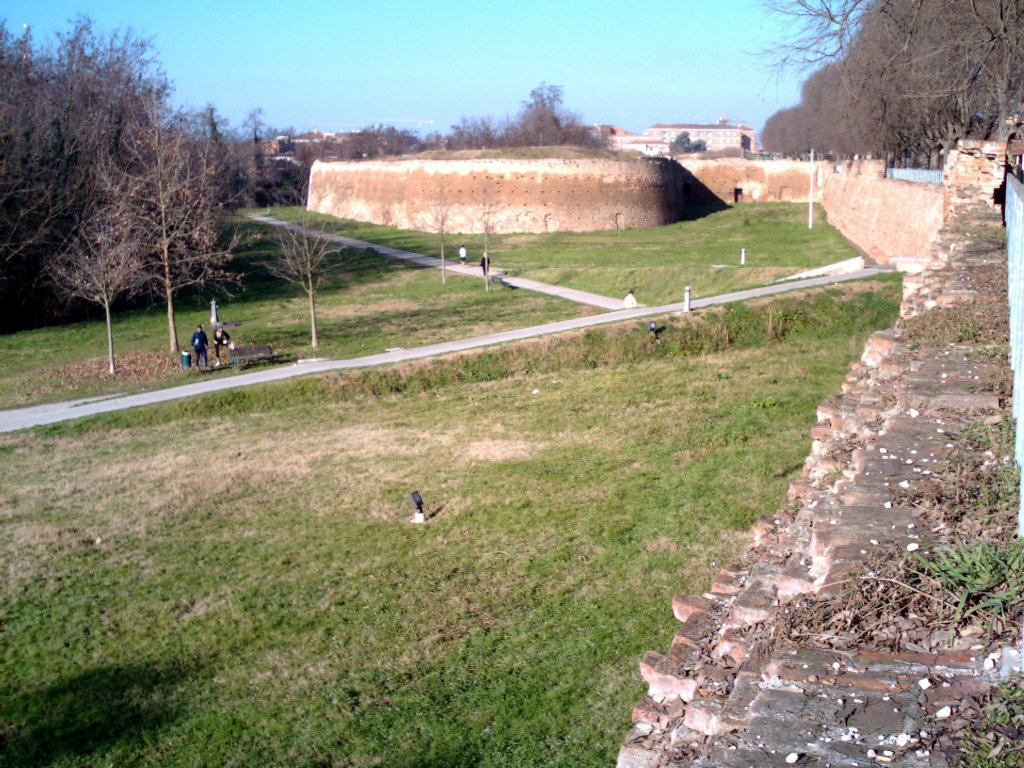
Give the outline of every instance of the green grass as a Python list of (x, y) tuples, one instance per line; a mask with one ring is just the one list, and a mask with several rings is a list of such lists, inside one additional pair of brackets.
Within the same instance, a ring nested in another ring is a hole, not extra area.
[[(242, 323), (231, 335), (244, 344), (269, 344), (288, 358), (328, 357), (343, 358), (500, 331), (588, 314), (598, 310), (525, 291), (483, 291), (481, 282), (453, 276), (442, 286), (439, 273), (352, 250), (343, 253), (344, 270), (325, 285), (320, 294), (320, 348), (310, 348), (307, 303), (299, 288), (269, 279), (258, 265), (273, 255), (275, 244), (267, 229), (238, 217), (226, 223), (241, 230), (243, 244), (229, 268), (241, 282), (230, 297), (220, 296), (222, 320)], [(695, 298), (768, 282), (784, 274), (850, 257), (855, 254), (835, 231), (823, 225), (808, 233), (805, 223), (806, 208), (793, 204), (741, 205), (669, 227), (630, 231), (542, 235), (505, 235), (495, 238), (494, 263), (512, 273), (619, 298), (634, 286), (641, 301), (650, 305), (681, 300), (684, 285), (692, 285)], [(136, 371), (111, 380), (100, 358), (105, 355), (105, 331), (101, 320), (0, 336), (0, 408), (64, 399), (168, 386), (186, 381), (167, 349), (165, 308), (158, 306), (145, 310), (116, 313), (114, 324), (116, 353), (140, 361)], [(438, 236), (318, 216), (328, 229), (380, 244), (439, 256)], [(185, 293), (178, 298), (179, 343), (185, 345), (197, 323), (208, 321), (210, 293)], [(306, 215), (300, 207), (274, 209), (274, 215), (294, 221)], [(481, 237), (465, 236), (472, 255), (479, 258)], [(750, 267), (737, 268), (739, 247), (747, 247)], [(455, 257), (461, 235), (448, 242), (448, 257)], [(84, 361), (97, 361), (90, 372), (82, 372)], [(209, 375), (226, 376), (229, 370)]]
[[(592, 313), (592, 309), (526, 291), (485, 291), (482, 281), (450, 277), (444, 285), (439, 272), (392, 261), (358, 250), (345, 250), (339, 258), (344, 268), (322, 288), (318, 303), (320, 347), (311, 349), (308, 308), (302, 289), (271, 279), (258, 265), (272, 256), (277, 245), (267, 229), (241, 218), (230, 223), (242, 232), (244, 243), (229, 266), (242, 283), (230, 297), (218, 296), (221, 320), (243, 323), (229, 332), (242, 344), (270, 344), (289, 359), (317, 357), (344, 358), (385, 351), (388, 347), (409, 347), (533, 325)], [(172, 385), (191, 380), (174, 368), (175, 357), (167, 353), (166, 308), (159, 306), (144, 310), (117, 313), (114, 320), (115, 351), (120, 355), (146, 353), (162, 355), (163, 369), (137, 380), (123, 375), (111, 381), (103, 363), (91, 377), (65, 368), (106, 354), (105, 327), (100, 320), (0, 336), (0, 408), (51, 400)], [(196, 324), (208, 322), (210, 294), (185, 294), (177, 301), (179, 343), (186, 346)], [(208, 375), (232, 375), (227, 368)]]
[[(643, 650), (667, 648), (674, 628), (669, 605), (673, 593), (704, 591), (716, 566), (735, 557), (757, 515), (773, 513), (804, 458), (817, 403), (836, 388), (871, 328), (893, 322), (899, 283), (890, 280), (869, 291), (820, 291), (807, 298), (707, 316), (707, 355), (686, 324), (672, 324), (655, 348), (638, 323), (381, 372), (319, 377), (0, 437), (0, 634), (0, 753), (4, 766), (595, 766), (612, 764), (643, 686), (635, 669)], [(405, 495), (418, 488), (435, 518), (426, 526), (412, 526)]]
[[(816, 206), (816, 228), (807, 230), (807, 207), (790, 203), (739, 204), (720, 211), (692, 209), (692, 219), (664, 227), (632, 230), (573, 233), (500, 235), (493, 237), (492, 264), (516, 275), (614, 297), (623, 297), (630, 288), (636, 288), (638, 300), (650, 306), (682, 301), (684, 289), (689, 284), (695, 298), (766, 284), (782, 277), (859, 255), (836, 230), (826, 225), (824, 210)], [(439, 236), (322, 216), (315, 216), (327, 229), (359, 239), (436, 256), (440, 253)], [(450, 235), (447, 240), (447, 256), (455, 256), (459, 243), (466, 242), (474, 264), (482, 254), (482, 235)], [(276, 216), (294, 221), (308, 215), (301, 208), (274, 209)], [(747, 248), (747, 266), (739, 268), (740, 248)]]

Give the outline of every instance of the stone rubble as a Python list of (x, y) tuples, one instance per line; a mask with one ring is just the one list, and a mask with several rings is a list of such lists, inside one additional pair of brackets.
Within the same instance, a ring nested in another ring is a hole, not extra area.
[[(800, 649), (788, 640), (774, 646), (764, 641), (780, 614), (794, 598), (823, 597), (849, 588), (848, 578), (862, 570), (868, 555), (882, 546), (927, 550), (932, 533), (914, 508), (901, 508), (896, 500), (947, 467), (954, 447), (949, 436), (965, 425), (1009, 416), (1009, 403), (994, 386), (1001, 363), (981, 362), (968, 343), (933, 347), (907, 343), (903, 330), (893, 329), (873, 333), (839, 393), (820, 404), (811, 452), (800, 478), (792, 484), (778, 516), (757, 523), (753, 544), (739, 564), (721, 569), (706, 594), (676, 596), (672, 608), (681, 625), (667, 654), (645, 653), (639, 668), (650, 689), (633, 711), (633, 727), (619, 753), (617, 768), (747, 768), (751, 766), (946, 766), (946, 756), (934, 748), (933, 731), (944, 722), (955, 722), (965, 704), (983, 697), (996, 678), (985, 652), (977, 647), (939, 652), (847, 652)], [(957, 215), (939, 238), (934, 268), (905, 278), (902, 318), (979, 299), (971, 270), (1005, 261), (1001, 243), (957, 224), (968, 220), (975, 230), (998, 226), (998, 212), (965, 201), (984, 199), (984, 192), (959, 192)]]

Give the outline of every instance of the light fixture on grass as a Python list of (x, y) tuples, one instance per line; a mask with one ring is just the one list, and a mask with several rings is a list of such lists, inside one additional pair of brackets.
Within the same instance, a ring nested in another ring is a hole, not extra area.
[(649, 321), (649, 329), (651, 337), (655, 344), (660, 344), (660, 334), (666, 329), (663, 327), (658, 327), (655, 321)]
[(423, 501), (419, 491), (413, 491), (409, 496), (409, 501), (415, 510), (414, 523), (425, 523), (426, 520), (423, 508)]

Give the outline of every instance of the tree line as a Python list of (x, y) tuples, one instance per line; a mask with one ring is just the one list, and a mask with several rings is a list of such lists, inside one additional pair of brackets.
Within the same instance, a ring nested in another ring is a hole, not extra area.
[(433, 148), (464, 149), (598, 143), (577, 116), (564, 107), (562, 87), (541, 82), (521, 104), (517, 115), (503, 119), (465, 118), (448, 133), (425, 136), (388, 126), (370, 126), (335, 142), (296, 144), (286, 156), (275, 156), (269, 149), (278, 134), (295, 132), (268, 127), (259, 108), (252, 110), (241, 126), (233, 130), (212, 105), (195, 112), (172, 107), (172, 84), (161, 68), (151, 42), (131, 32), (100, 33), (88, 17), (80, 17), (48, 44), (37, 43), (28, 27), (18, 36), (0, 22), (0, 333), (88, 317), (99, 304), (109, 319), (112, 308), (159, 302), (167, 305), (168, 349), (178, 349), (174, 305), (182, 291), (225, 282), (232, 243), (221, 231), (219, 212), (245, 206), (305, 204), (310, 167), (316, 159), (361, 159), (414, 153)]
[(800, 104), (776, 113), (767, 121), (762, 136), (763, 147), (773, 152), (802, 153), (813, 147), (840, 155), (873, 153), (935, 160), (962, 138), (1003, 139), (1020, 124), (1024, 79), (1024, 0), (768, 0), (767, 7), (783, 19), (792, 36), (771, 52), (780, 67), (795, 66), (813, 71), (803, 84)]

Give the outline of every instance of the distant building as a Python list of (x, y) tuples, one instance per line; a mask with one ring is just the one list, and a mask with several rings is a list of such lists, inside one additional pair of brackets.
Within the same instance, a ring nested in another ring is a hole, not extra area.
[(683, 133), (688, 133), (692, 142), (704, 142), (707, 152), (737, 154), (757, 151), (756, 132), (746, 125), (730, 123), (724, 115), (714, 124), (656, 124), (646, 129), (640, 134), (634, 134), (616, 125), (594, 125), (592, 131), (604, 140), (610, 150), (620, 152), (635, 152), (650, 156), (665, 156), (671, 154), (671, 143)]
[(669, 154), (669, 143), (660, 139), (632, 133), (625, 129), (615, 125), (603, 125), (599, 124), (591, 127), (592, 133), (604, 142), (610, 150), (618, 152), (635, 152), (649, 156), (663, 156)]
[(729, 123), (727, 116), (723, 116), (714, 125), (700, 124), (656, 124), (644, 130), (643, 135), (652, 139), (659, 139), (670, 143), (684, 133), (688, 133), (691, 142), (704, 141), (708, 152), (740, 151), (755, 152), (757, 147), (756, 132), (746, 125)]

